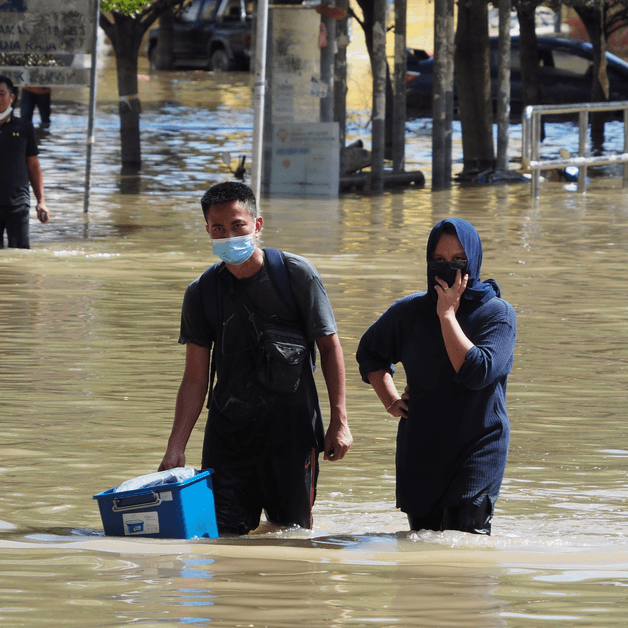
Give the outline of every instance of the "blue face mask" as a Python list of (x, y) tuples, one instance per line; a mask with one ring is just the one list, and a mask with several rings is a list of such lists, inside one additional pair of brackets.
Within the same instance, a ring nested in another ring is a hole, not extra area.
[(212, 239), (213, 253), (226, 263), (232, 265), (240, 265), (247, 261), (253, 254), (255, 249), (254, 233), (248, 235), (229, 238)]

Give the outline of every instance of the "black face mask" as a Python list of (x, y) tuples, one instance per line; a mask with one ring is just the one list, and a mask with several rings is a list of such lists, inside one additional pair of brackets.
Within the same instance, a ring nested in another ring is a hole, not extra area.
[(437, 261), (432, 261), (428, 263), (429, 269), (433, 277), (437, 276), (446, 282), (449, 287), (451, 287), (455, 281), (457, 271), (459, 268), (463, 277), (466, 271), (467, 264), (462, 265), (453, 261), (451, 262), (446, 262), (439, 260)]
[(454, 283), (456, 278), (456, 270), (447, 267), (447, 268), (440, 270), (437, 272), (433, 271), (434, 277), (438, 276), (439, 279), (444, 280), (450, 288)]

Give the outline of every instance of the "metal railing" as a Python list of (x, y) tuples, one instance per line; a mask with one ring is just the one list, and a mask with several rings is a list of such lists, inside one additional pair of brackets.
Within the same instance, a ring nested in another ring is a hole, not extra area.
[[(525, 108), (522, 118), (522, 168), (526, 171), (532, 170), (531, 195), (536, 199), (539, 195), (540, 169), (553, 169), (574, 166), (579, 167), (578, 180), (578, 191), (582, 193), (586, 190), (587, 166), (623, 163), (623, 188), (628, 187), (628, 101), (615, 101), (617, 102), (587, 103), (568, 105), (545, 105), (529, 106)], [(539, 159), (541, 136), (541, 116), (551, 114), (567, 114), (570, 113), (579, 113), (579, 156), (561, 159), (543, 160)], [(589, 124), (589, 113), (623, 110), (624, 134), (624, 152), (620, 154), (600, 156), (588, 156), (587, 132)]]

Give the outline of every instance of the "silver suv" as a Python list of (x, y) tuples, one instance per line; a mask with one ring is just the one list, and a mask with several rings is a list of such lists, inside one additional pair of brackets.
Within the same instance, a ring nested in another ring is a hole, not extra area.
[[(252, 14), (253, 0), (193, 0), (184, 10), (175, 15), (173, 45), (174, 64), (178, 66), (197, 67), (207, 67), (211, 70), (248, 70), (251, 56)], [(160, 29), (155, 28), (150, 31), (147, 47), (147, 52), (151, 67), (155, 67), (157, 44)]]

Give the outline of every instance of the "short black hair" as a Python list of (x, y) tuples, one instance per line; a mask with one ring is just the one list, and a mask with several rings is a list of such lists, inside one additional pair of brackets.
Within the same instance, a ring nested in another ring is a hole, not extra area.
[(207, 213), (212, 205), (236, 201), (256, 219), (258, 214), (257, 205), (254, 193), (250, 187), (239, 181), (227, 181), (212, 185), (203, 196), (201, 200), (201, 205), (205, 219), (207, 221)]
[(10, 92), (15, 95), (16, 91), (13, 84), (12, 80), (5, 76), (0, 75), (0, 83), (5, 83)]

